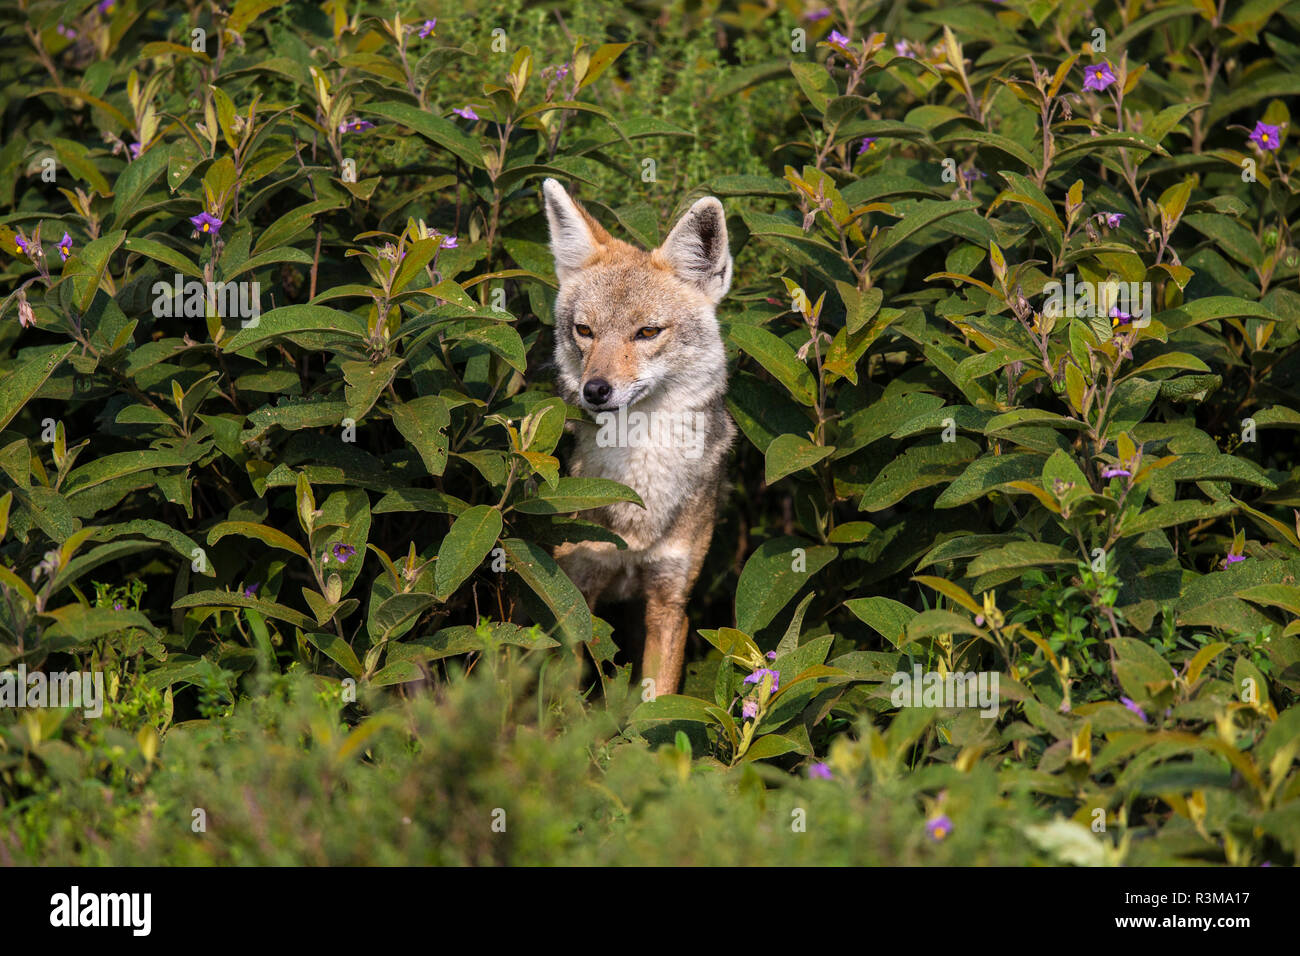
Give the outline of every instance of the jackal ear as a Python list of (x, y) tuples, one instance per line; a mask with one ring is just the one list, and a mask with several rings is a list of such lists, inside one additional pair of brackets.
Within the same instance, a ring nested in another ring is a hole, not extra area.
[(729, 289), (732, 275), (732, 258), (729, 250), (724, 211), (721, 202), (713, 197), (706, 197), (695, 202), (676, 224), (655, 254), (658, 259), (668, 265), (678, 277), (700, 289), (715, 304), (720, 301)]
[(562, 282), (610, 240), (610, 236), (602, 226), (574, 200), (556, 180), (547, 178), (543, 183), (543, 201), (549, 228), (550, 242), (557, 278)]

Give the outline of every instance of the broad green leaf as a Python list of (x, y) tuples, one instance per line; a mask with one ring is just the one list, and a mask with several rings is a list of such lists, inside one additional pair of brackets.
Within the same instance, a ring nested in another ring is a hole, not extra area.
[(6, 371), (0, 382), (0, 429), (5, 428), (36, 393), (54, 371), (76, 347), (75, 343), (28, 350), (21, 352), (17, 369)]
[(777, 613), (806, 585), (816, 583), (816, 574), (835, 558), (837, 551), (833, 546), (813, 545), (801, 538), (783, 537), (764, 542), (747, 560), (736, 587), (736, 618), (738, 628), (747, 634), (754, 634), (773, 620)]
[(440, 546), (435, 567), (435, 594), (440, 601), (446, 601), (467, 578), (475, 571), (495, 545), (503, 527), (501, 512), (491, 506), (480, 505), (468, 509), (456, 518)]
[(752, 357), (802, 404), (811, 407), (816, 402), (816, 387), (814, 377), (806, 364), (797, 358), (795, 350), (771, 332), (757, 326), (733, 325), (729, 332), (730, 339), (740, 348)]

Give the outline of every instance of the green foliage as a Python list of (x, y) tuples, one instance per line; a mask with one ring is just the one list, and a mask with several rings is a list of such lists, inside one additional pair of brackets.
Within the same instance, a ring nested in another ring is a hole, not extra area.
[[(548, 7), (488, 2), (430, 11), (421, 5), (238, 3), (174, 6), (126, 0), (84, 9), (45, 0), (1, 11), (6, 135), (0, 158), (0, 668), (102, 673), (105, 714), (42, 707), (0, 709), (0, 854), (65, 863), (655, 862), (1020, 863), (1293, 862), (1300, 849), (1300, 461), (1300, 257), (1292, 231), (1300, 185), (1288, 101), (1300, 92), (1300, 36), (1285, 10), (1157, 0), (1099, 12), (1075, 3), (854, 4), (821, 18), (796, 3)], [(732, 368), (728, 406), (742, 433), (714, 543), (689, 610), (693, 631), (684, 694), (643, 700), (632, 679), (626, 621), (587, 604), (550, 555), (563, 541), (620, 540), (590, 519), (601, 506), (640, 498), (617, 482), (564, 477), (566, 408), (547, 378), (554, 280), (537, 190), (543, 177), (561, 178), (611, 230), (648, 246), (700, 195), (723, 199), (737, 267), (721, 315)], [(995, 711), (897, 702), (895, 674), (996, 675)]]

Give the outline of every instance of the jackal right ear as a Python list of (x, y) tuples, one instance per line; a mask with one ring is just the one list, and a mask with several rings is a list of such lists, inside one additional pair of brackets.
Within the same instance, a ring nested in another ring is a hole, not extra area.
[(592, 256), (610, 237), (603, 227), (574, 200), (556, 180), (547, 178), (543, 183), (543, 202), (549, 227), (550, 241), (557, 278), (562, 282)]

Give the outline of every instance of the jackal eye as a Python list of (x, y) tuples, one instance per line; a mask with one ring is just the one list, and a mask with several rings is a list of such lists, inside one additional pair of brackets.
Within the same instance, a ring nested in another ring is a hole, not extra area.
[(652, 339), (659, 335), (662, 329), (654, 327), (642, 327), (634, 336), (635, 339), (645, 340)]
[(592, 331), (589, 326), (582, 324), (576, 324), (574, 327), (576, 332), (580, 337), (587, 338), (591, 338), (593, 335)]

